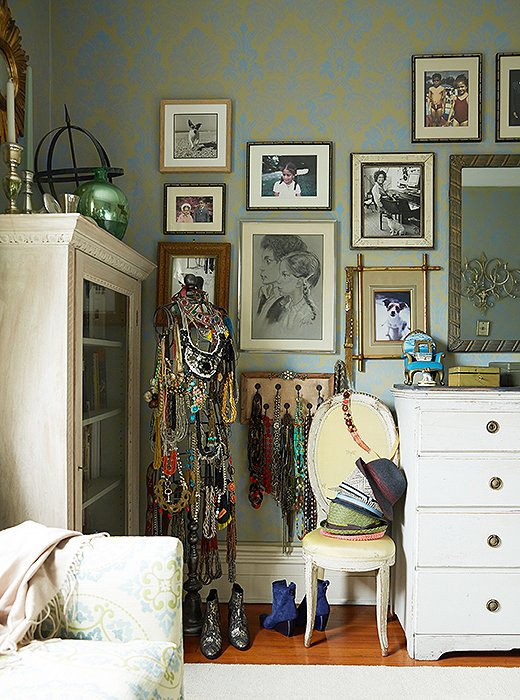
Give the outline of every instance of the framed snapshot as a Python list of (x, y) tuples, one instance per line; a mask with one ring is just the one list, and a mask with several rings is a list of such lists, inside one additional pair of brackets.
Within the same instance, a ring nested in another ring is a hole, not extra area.
[(351, 244), (352, 248), (433, 248), (434, 212), (433, 194), (434, 170), (434, 153), (359, 154), (353, 153), (351, 157)]
[(420, 269), (389, 269), (385, 270), (365, 268), (360, 280), (362, 312), (360, 316), (360, 337), (364, 358), (400, 358), (402, 353), (402, 341), (411, 330), (420, 329), (427, 333), (426, 292), (424, 275)]
[(496, 141), (520, 141), (520, 54), (506, 53), (497, 53), (496, 58)]
[(240, 269), (239, 278), (239, 333), (241, 350), (259, 352), (285, 352), (332, 353), (335, 349), (336, 324), (335, 319), (335, 253), (336, 221), (243, 221), (241, 227)]
[(332, 142), (256, 142), (247, 144), (246, 164), (247, 180), (246, 210), (331, 210), (332, 206), (331, 190), (332, 176)]
[(412, 142), (475, 141), (482, 141), (481, 126), (482, 80), (481, 75), (482, 54), (459, 54), (457, 55), (412, 55)]
[(202, 100), (184, 99), (182, 100), (161, 100), (160, 113), (160, 172), (231, 172), (231, 99), (219, 99)]
[(158, 242), (158, 271), (157, 294), (157, 306), (162, 306), (168, 304), (172, 296), (178, 292), (184, 282), (184, 276), (190, 273), (203, 278), (203, 290), (207, 292), (209, 301), (215, 305), (224, 309), (228, 310), (229, 298), (230, 257), (231, 248), (230, 243), (164, 242)]
[(225, 222), (225, 184), (188, 184), (166, 183), (164, 187), (164, 234), (170, 234), (179, 233), (224, 234)]

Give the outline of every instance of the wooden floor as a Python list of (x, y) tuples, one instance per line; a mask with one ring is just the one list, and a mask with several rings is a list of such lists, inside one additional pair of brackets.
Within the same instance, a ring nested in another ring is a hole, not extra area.
[[(509, 652), (452, 653), (444, 655), (439, 661), (416, 661), (409, 658), (403, 631), (397, 619), (388, 622), (389, 656), (382, 658), (377, 632), (374, 606), (332, 606), (328, 625), (325, 632), (314, 631), (311, 648), (305, 648), (303, 642), (303, 629), (298, 629), (296, 636), (288, 638), (277, 632), (260, 628), (259, 613), (271, 613), (271, 605), (249, 604), (246, 608), (252, 645), (247, 651), (241, 652), (232, 647), (227, 640), (227, 605), (221, 604), (222, 631), (224, 638), (224, 649), (220, 657), (211, 663), (241, 664), (329, 664), (352, 665), (415, 666), (421, 665), (440, 666), (491, 666), (520, 667), (520, 650)], [(185, 636), (185, 663), (209, 663), (199, 649), (199, 637)]]

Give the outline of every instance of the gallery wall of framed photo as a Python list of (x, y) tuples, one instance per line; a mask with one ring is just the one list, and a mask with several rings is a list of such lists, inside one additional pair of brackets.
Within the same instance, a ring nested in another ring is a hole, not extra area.
[[(255, 212), (254, 221), (246, 215), (240, 223), (240, 237), (236, 257), (238, 261), (238, 344), (240, 351), (256, 353), (334, 353), (338, 352), (336, 288), (342, 269), (336, 258), (338, 223), (334, 217), (334, 141), (267, 141), (257, 140), (244, 143), (245, 174), (244, 193), (246, 214)], [(439, 144), (480, 142), (482, 138), (482, 53), (411, 55), (410, 113), (410, 148), (409, 152), (350, 153), (350, 250), (395, 250), (434, 249), (436, 244), (435, 161)], [(208, 234), (226, 235), (226, 183), (165, 182), (163, 228), (164, 236), (193, 235), (191, 243), (160, 244), (159, 285), (162, 300), (173, 293), (187, 269), (201, 269), (210, 294), (227, 304), (231, 270), (228, 244), (207, 243)], [(160, 124), (160, 171), (171, 173), (231, 173), (232, 101), (227, 99), (166, 99), (161, 101)], [(362, 285), (356, 298), (359, 326), (352, 356), (363, 359), (399, 357), (396, 347), (417, 324), (427, 333), (429, 325), (427, 278), (415, 272), (426, 264), (404, 267), (393, 264), (390, 256), (385, 275), (397, 284), (368, 294)], [(496, 141), (520, 141), (520, 54), (496, 54)], [(383, 333), (385, 306), (393, 303), (400, 308), (404, 322), (399, 332)], [(419, 276), (422, 286), (421, 294), (400, 287), (407, 274)], [(298, 212), (298, 220), (283, 220), (285, 212)], [(325, 219), (316, 218), (316, 212), (325, 212)]]

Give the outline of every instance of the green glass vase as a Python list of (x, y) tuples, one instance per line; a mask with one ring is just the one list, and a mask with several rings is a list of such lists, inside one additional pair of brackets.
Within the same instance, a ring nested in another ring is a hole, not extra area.
[(98, 225), (119, 239), (123, 239), (128, 223), (128, 199), (121, 189), (108, 180), (107, 167), (94, 168), (94, 179), (79, 185), (74, 194), (79, 197), (77, 208), (78, 212), (95, 220)]

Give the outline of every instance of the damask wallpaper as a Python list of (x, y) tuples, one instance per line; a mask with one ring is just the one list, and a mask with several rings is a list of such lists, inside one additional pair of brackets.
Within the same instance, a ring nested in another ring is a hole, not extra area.
[[(336, 355), (243, 353), (239, 361), (239, 371), (297, 370), (328, 373), (341, 355), (345, 326), (342, 295), (345, 266), (355, 264), (357, 251), (350, 249), (350, 153), (414, 152), (435, 154), (434, 200), (435, 204), (434, 249), (429, 252), (430, 263), (443, 269), (430, 274), (430, 329), (442, 351), (447, 339), (448, 241), (448, 166), (451, 153), (518, 152), (518, 144), (494, 143), (495, 53), (520, 51), (520, 5), (517, 0), (391, 0), (322, 0), (280, 0), (271, 3), (266, 0), (88, 0), (10, 0), (9, 5), (22, 33), (23, 45), (32, 60), (35, 89), (35, 143), (50, 129), (64, 124), (63, 104), (67, 105), (73, 122), (92, 132), (105, 146), (112, 164), (126, 171), (117, 181), (130, 200), (130, 222), (124, 242), (155, 261), (158, 241), (167, 239), (162, 233), (163, 183), (225, 183), (227, 188), (226, 235), (208, 240), (232, 242), (230, 316), (236, 324), (238, 308), (237, 291), (240, 220), (337, 220), (336, 283), (327, 293), (336, 310)], [(483, 139), (481, 143), (411, 143), (411, 58), (412, 54), (483, 53)], [(258, 141), (333, 141), (333, 210), (321, 212), (253, 212), (245, 210), (245, 142)], [(175, 98), (231, 98), (233, 106), (231, 173), (159, 173), (159, 100)], [(280, 512), (269, 502), (254, 512), (247, 501), (247, 430), (237, 423), (233, 430), (234, 462), (238, 473), (239, 541), (277, 541), (280, 536)], [(404, 378), (401, 360), (370, 360), (356, 376), (355, 389), (373, 394), (392, 406), (390, 387)], [(144, 284), (142, 389), (144, 393), (152, 372), (154, 356), (153, 318), (156, 278), (152, 275)], [(364, 250), (365, 265), (420, 265), (421, 250)], [(142, 475), (150, 461), (147, 408), (142, 402)], [(512, 357), (449, 356), (447, 364), (474, 364)], [(200, 240), (191, 235), (167, 240)]]

